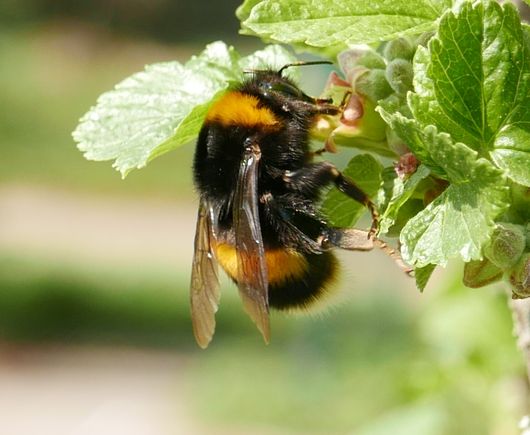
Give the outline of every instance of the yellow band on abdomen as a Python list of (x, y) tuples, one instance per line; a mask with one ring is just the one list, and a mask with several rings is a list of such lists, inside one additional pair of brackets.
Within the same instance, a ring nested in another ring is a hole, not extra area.
[[(300, 278), (308, 270), (308, 263), (304, 255), (291, 249), (273, 249), (265, 251), (265, 256), (268, 276), (268, 280), (270, 284), (278, 285), (288, 279)], [(235, 246), (227, 244), (219, 244), (216, 248), (216, 256), (219, 263), (228, 275), (237, 282), (238, 281), (238, 263)]]

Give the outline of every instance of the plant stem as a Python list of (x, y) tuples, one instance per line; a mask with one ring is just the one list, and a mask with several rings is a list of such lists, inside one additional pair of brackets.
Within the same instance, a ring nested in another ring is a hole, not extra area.
[[(514, 331), (517, 337), (517, 344), (524, 356), (527, 369), (527, 374), (530, 381), (530, 298), (526, 299), (511, 299), (509, 303), (513, 313)], [(511, 298), (511, 291), (510, 296)]]
[[(512, 311), (514, 326), (514, 333), (517, 337), (517, 345), (522, 352), (525, 359), (528, 380), (530, 380), (530, 298), (522, 299), (511, 299), (512, 293), (510, 288), (508, 293), (509, 301), (509, 305)], [(530, 418), (527, 414), (521, 420), (519, 427), (522, 431), (521, 435), (530, 435)]]

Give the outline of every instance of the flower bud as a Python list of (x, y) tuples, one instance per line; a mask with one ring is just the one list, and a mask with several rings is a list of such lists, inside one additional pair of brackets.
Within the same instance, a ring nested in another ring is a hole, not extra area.
[(375, 110), (375, 104), (369, 99), (359, 95), (353, 94), (345, 108), (341, 118), (339, 127), (334, 132), (335, 135), (347, 138), (360, 138), (378, 142), (386, 142), (386, 124)]
[(422, 34), (421, 34), (416, 38), (415, 43), (418, 47), (420, 45), (426, 47), (430, 39), (434, 36), (434, 32), (430, 31), (431, 32), (426, 32)]
[(413, 89), (413, 70), (411, 62), (403, 59), (395, 59), (388, 64), (385, 72), (385, 76), (392, 89), (397, 93), (404, 96), (408, 91)]
[(359, 76), (353, 84), (354, 89), (359, 93), (367, 97), (374, 102), (376, 102), (389, 96), (393, 91), (385, 76), (386, 74), (385, 70), (381, 69), (372, 69)]
[(484, 255), (492, 262), (500, 268), (504, 270), (509, 268), (515, 265), (523, 253), (526, 243), (526, 236), (524, 228), (518, 225), (506, 223), (498, 223), (491, 236), (490, 243), (484, 248)]
[(371, 50), (366, 52), (358, 59), (357, 64), (365, 67), (371, 69), (385, 69), (385, 62), (383, 58), (379, 54), (373, 50)]
[(526, 252), (515, 266), (510, 272), (509, 277), (510, 284), (512, 285), (512, 291), (514, 295), (518, 298), (526, 298), (530, 297), (530, 253)]
[(341, 52), (337, 57), (339, 66), (346, 78), (350, 78), (352, 70), (359, 66), (369, 69), (384, 69), (386, 66), (384, 59), (375, 51), (371, 48), (367, 46), (358, 46)]
[(395, 59), (401, 59), (412, 60), (414, 53), (414, 49), (412, 45), (408, 39), (402, 38), (398, 38), (387, 43), (384, 48), (383, 53), (384, 58), (388, 61), (391, 61)]
[(487, 259), (479, 261), (471, 261), (465, 264), (463, 280), (464, 285), (471, 288), (479, 288), (502, 279), (503, 271), (496, 266)]
[(417, 169), (420, 163), (418, 159), (416, 158), (414, 154), (409, 152), (405, 154), (401, 155), (398, 161), (394, 167), (396, 173), (402, 180), (407, 178), (414, 173)]

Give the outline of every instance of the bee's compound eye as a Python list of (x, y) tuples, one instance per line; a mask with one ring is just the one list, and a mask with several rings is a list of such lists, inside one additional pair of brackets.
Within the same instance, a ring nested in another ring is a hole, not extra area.
[(264, 81), (259, 83), (259, 87), (267, 91), (273, 90), (272, 84), (271, 83), (267, 81)]
[(295, 96), (299, 97), (299, 96), (303, 95), (300, 89), (293, 85), (289, 83), (285, 82), (276, 82), (264, 81), (258, 85), (267, 93), (271, 91), (281, 93), (285, 95)]
[(302, 94), (301, 90), (298, 88), (288, 83), (283, 82), (279, 82), (271, 85), (272, 90), (283, 93), (284, 94), (295, 96), (301, 96)]

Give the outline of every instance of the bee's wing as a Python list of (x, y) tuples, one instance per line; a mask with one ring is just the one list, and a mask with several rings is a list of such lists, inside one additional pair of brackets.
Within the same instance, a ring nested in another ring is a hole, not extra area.
[(215, 314), (218, 308), (220, 297), (217, 264), (212, 247), (212, 240), (214, 243), (214, 232), (216, 219), (213, 210), (205, 200), (201, 200), (198, 213), (195, 240), (194, 255), (192, 269), (190, 296), (191, 312), (194, 335), (198, 344), (202, 348), (206, 348), (214, 335), (215, 327)]
[(259, 162), (261, 154), (257, 145), (253, 145), (244, 152), (239, 171), (233, 206), (233, 212), (236, 248), (238, 264), (238, 286), (245, 309), (255, 323), (262, 334), (265, 342), (269, 342), (270, 334), (268, 297), (268, 283), (267, 268), (261, 231), (258, 207), (258, 190), (257, 182)]

